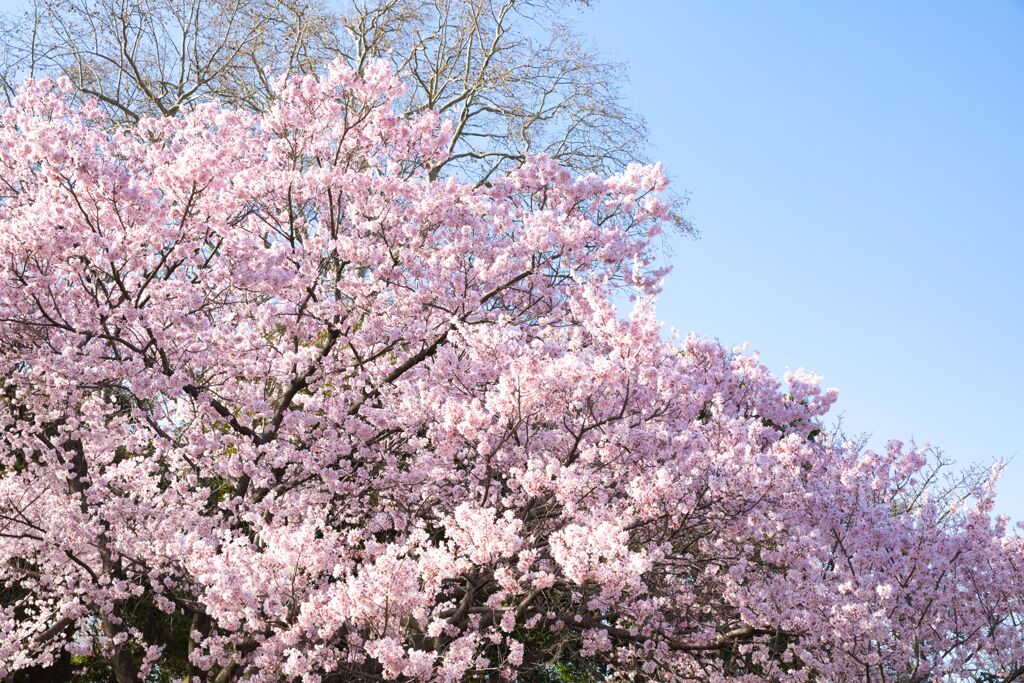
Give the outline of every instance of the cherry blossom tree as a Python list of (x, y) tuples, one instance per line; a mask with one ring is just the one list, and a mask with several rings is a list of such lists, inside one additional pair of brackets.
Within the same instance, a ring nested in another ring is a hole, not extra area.
[(278, 80), (272, 105), (260, 114), (212, 103), (114, 128), (97, 101), (77, 103), (67, 82), (29, 81), (0, 118), (0, 678), (54, 680), (56, 676), (141, 681), (545, 680), (555, 678), (691, 681), (1012, 681), (1023, 676), (1021, 542), (993, 512), (990, 484), (967, 498), (929, 495), (927, 453), (895, 442), (881, 454), (835, 444), (822, 423), (837, 394), (803, 371), (779, 381), (751, 354), (696, 337), (665, 339), (653, 308), (661, 276), (651, 245), (670, 216), (660, 167), (631, 165), (619, 174), (575, 176), (551, 157), (537, 156), (483, 184), (430, 173), (448, 157), (453, 124), (429, 109), (400, 116), (403, 83), (380, 61), (356, 71), (337, 62), (323, 75)]

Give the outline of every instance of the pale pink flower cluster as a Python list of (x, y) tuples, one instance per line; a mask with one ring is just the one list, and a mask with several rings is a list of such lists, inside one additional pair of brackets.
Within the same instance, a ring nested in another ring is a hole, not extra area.
[(496, 510), (492, 508), (475, 508), (471, 503), (462, 503), (455, 508), (451, 519), (445, 525), (448, 537), (474, 565), (489, 565), (500, 559), (512, 556), (522, 546), (522, 520), (515, 517), (513, 509), (506, 510), (501, 518), (496, 517)]
[(566, 578), (572, 582), (583, 585), (590, 582), (599, 589), (598, 599), (592, 602), (595, 609), (610, 608), (625, 590), (637, 593), (644, 592), (643, 574), (648, 570), (649, 564), (644, 554), (630, 551), (628, 547), (629, 533), (608, 521), (593, 525), (570, 524), (551, 535), (550, 542), (552, 557)]

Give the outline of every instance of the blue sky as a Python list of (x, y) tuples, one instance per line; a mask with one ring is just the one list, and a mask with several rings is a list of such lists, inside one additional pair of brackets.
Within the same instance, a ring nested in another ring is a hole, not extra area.
[(731, 346), (748, 340), (774, 372), (806, 366), (840, 389), (839, 411), (849, 432), (871, 432), (873, 446), (892, 438), (932, 443), (963, 464), (1013, 458), (1000, 487), (999, 511), (1024, 521), (1024, 372), (1020, 344), (1024, 321), (1024, 4), (1011, 2), (787, 2), (604, 0), (580, 14), (578, 28), (611, 58), (626, 62), (630, 79), (623, 91), (651, 125), (651, 155), (663, 161), (678, 188), (691, 194), (690, 216), (701, 232), (699, 240), (675, 239), (669, 261), (674, 267), (659, 303), (659, 317), (677, 328), (717, 338)]

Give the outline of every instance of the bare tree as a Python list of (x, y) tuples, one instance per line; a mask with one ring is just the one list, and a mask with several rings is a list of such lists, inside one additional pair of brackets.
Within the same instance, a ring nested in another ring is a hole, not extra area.
[(265, 105), (269, 94), (264, 72), (269, 69), (312, 68), (328, 54), (311, 52), (324, 46), (315, 39), (330, 31), (330, 16), (313, 13), (314, 7), (298, 1), (258, 0), (33, 0), (29, 10), (8, 20), (1, 31), (8, 68), (3, 80), (8, 94), (20, 77), (65, 76), (84, 94), (98, 98), (119, 119), (128, 123), (150, 114), (173, 115), (182, 107), (203, 98), (218, 97), (255, 110)]
[(0, 84), (9, 98), (17, 82), (27, 76), (66, 76), (81, 93), (97, 98), (121, 123), (130, 124), (146, 115), (172, 115), (198, 101), (214, 98), (258, 112), (272, 100), (271, 74), (315, 71), (339, 56), (359, 70), (375, 59), (386, 59), (410, 86), (403, 102), (408, 112), (433, 107), (454, 120), (450, 160), (432, 170), (432, 176), (455, 174), (481, 183), (521, 161), (526, 154), (545, 152), (577, 172), (609, 172), (644, 158), (645, 124), (641, 117), (624, 105), (618, 86), (625, 78), (622, 67), (603, 58), (566, 24), (581, 0), (353, 0), (334, 12), (319, 0), (32, 0), (28, 9), (0, 24)]
[(348, 60), (358, 66), (375, 57), (386, 57), (413, 85), (407, 104), (410, 110), (426, 107), (451, 115), (456, 124), (449, 163), (485, 179), (532, 152), (546, 152), (577, 171), (611, 170), (639, 158), (646, 132), (643, 120), (623, 106), (617, 85), (625, 78), (620, 66), (603, 60), (562, 22), (556, 2), (516, 0), (395, 0), (360, 4), (341, 20), (345, 32), (342, 50)]

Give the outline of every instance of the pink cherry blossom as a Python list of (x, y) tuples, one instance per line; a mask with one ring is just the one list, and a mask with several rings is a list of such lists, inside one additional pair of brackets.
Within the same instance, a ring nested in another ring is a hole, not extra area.
[[(880, 454), (834, 443), (823, 424), (837, 393), (803, 370), (778, 381), (753, 355), (696, 336), (666, 341), (654, 305), (661, 277), (652, 241), (670, 218), (661, 167), (632, 165), (615, 177), (575, 177), (549, 157), (529, 157), (518, 170), (479, 186), (429, 174), (445, 153), (450, 124), (432, 112), (401, 118), (391, 106), (403, 84), (376, 63), (359, 75), (337, 64), (324, 75), (281, 79), (275, 105), (261, 117), (209, 103), (172, 118), (112, 129), (95, 103), (73, 104), (66, 83), (29, 81), (0, 118), (0, 678), (74, 654), (105, 661), (120, 683), (171, 670), (175, 647), (185, 675), (220, 681), (507, 680), (563, 657), (583, 658), (610, 679), (785, 681), (951, 681), (1013, 676), (1024, 657), (1022, 543), (993, 512), (993, 484), (951, 501), (914, 484), (929, 465), (926, 450), (896, 443)], [(138, 617), (145, 609), (179, 621), (188, 646), (147, 631)], [(615, 308), (630, 295), (636, 304), (625, 318)]]

